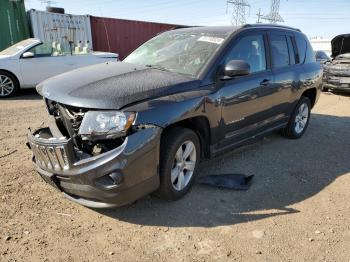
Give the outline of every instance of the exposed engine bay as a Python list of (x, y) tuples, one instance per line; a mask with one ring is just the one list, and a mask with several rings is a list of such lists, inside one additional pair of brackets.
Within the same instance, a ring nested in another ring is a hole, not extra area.
[[(75, 147), (80, 150), (84, 153), (94, 156), (111, 150), (119, 146), (124, 142), (125, 138), (121, 137), (116, 139), (109, 139), (91, 140), (87, 139), (79, 134), (79, 129), (83, 120), (84, 116), (89, 109), (78, 108), (66, 105), (61, 104), (50, 100), (46, 100), (47, 108), (50, 115), (54, 117), (55, 123), (50, 123), (50, 130), (58, 128), (58, 129), (62, 135), (68, 138), (71, 138), (73, 142)], [(56, 124), (56, 127), (51, 125)]]

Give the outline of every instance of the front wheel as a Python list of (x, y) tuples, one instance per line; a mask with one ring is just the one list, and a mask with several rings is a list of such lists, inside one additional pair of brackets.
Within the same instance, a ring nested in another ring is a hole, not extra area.
[(0, 98), (2, 98), (9, 97), (13, 95), (18, 91), (19, 87), (19, 86), (15, 78), (10, 74), (6, 72), (2, 71), (0, 71)]
[(297, 139), (301, 137), (305, 132), (308, 126), (310, 118), (311, 104), (309, 98), (303, 96), (299, 101), (292, 114), (289, 120), (287, 127), (283, 129), (283, 134), (287, 137), (293, 139)]
[(195, 132), (187, 128), (179, 127), (175, 127), (163, 135), (161, 144), (160, 167), (160, 187), (158, 192), (161, 197), (167, 200), (176, 200), (184, 196), (188, 192), (192, 185), (194, 180), (195, 174), (200, 158), (200, 143), (198, 137)]

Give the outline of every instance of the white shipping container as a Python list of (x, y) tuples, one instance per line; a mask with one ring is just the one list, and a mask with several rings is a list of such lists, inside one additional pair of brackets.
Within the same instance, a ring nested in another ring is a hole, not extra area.
[(64, 49), (68, 50), (70, 46), (73, 48), (77, 46), (83, 47), (86, 46), (91, 50), (93, 46), (92, 43), (92, 39), (90, 21), (90, 15), (76, 15), (55, 13), (43, 11), (38, 11), (33, 9), (28, 11), (33, 35), (36, 38), (38, 38), (42, 41), (48, 43), (59, 43)]

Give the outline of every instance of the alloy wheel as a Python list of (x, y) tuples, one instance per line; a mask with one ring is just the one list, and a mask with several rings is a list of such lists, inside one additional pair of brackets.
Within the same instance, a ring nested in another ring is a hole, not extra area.
[(0, 75), (0, 96), (2, 97), (9, 96), (14, 90), (15, 86), (13, 80), (9, 77), (5, 75)]
[(302, 103), (299, 108), (298, 111), (298, 112), (295, 118), (294, 129), (297, 134), (298, 134), (302, 133), (307, 123), (309, 115), (309, 108), (307, 104), (306, 103)]
[(172, 169), (171, 170), (171, 180), (173, 188), (177, 191), (183, 190), (188, 184), (190, 182), (193, 175), (196, 164), (196, 148), (193, 142), (189, 141), (185, 141), (178, 149), (176, 152)]

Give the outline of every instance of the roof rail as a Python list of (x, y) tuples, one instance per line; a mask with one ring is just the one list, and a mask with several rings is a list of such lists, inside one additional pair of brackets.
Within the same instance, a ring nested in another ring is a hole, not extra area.
[(263, 27), (278, 28), (294, 30), (300, 32), (302, 31), (299, 29), (287, 26), (274, 24), (246, 24), (242, 26), (242, 28), (257, 27)]

